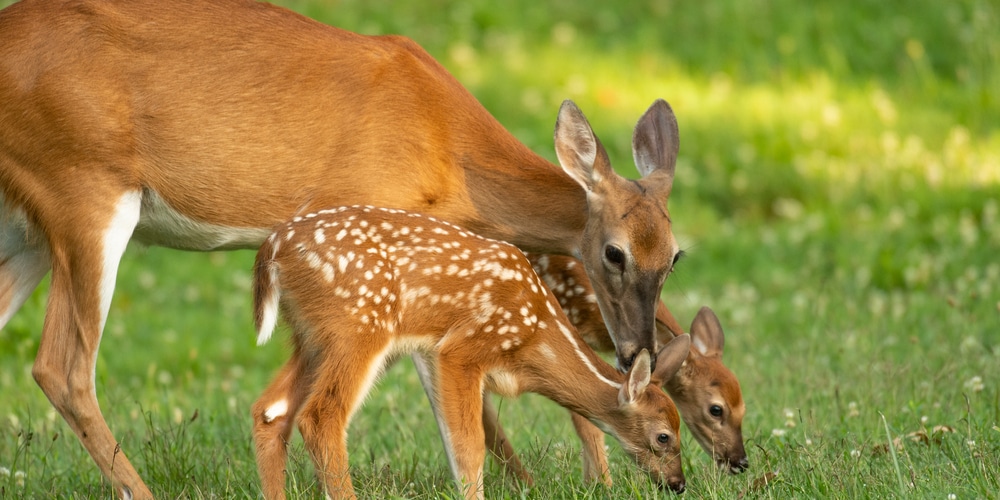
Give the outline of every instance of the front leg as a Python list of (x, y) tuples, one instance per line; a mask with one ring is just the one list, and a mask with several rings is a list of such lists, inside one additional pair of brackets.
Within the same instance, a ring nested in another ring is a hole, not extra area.
[(452, 471), (462, 493), (468, 499), (482, 499), (484, 494), (483, 485), (483, 467), (485, 459), (485, 434), (482, 423), (483, 413), (483, 374), (475, 368), (463, 366), (459, 363), (451, 363), (442, 358), (438, 367), (437, 388), (439, 411), (443, 420), (443, 436)]
[[(496, 458), (507, 473), (511, 474), (529, 486), (533, 486), (533, 478), (521, 462), (512, 447), (499, 421), (498, 411), (488, 396), (484, 394), (482, 421), (484, 429), (485, 445)], [(445, 445), (445, 450), (449, 464), (453, 471), (456, 458), (453, 454), (452, 447), (448, 446), (447, 438), (448, 432), (434, 384), (436, 378), (434, 365), (428, 360), (425, 354), (413, 353), (411, 357), (419, 379), (432, 406), (432, 411), (437, 423), (440, 434)]]
[(583, 475), (584, 481), (588, 483), (598, 480), (608, 486), (612, 485), (606, 453), (604, 447), (605, 437), (603, 432), (597, 427), (584, 417), (574, 412), (570, 412), (575, 430), (581, 441), (582, 447)]

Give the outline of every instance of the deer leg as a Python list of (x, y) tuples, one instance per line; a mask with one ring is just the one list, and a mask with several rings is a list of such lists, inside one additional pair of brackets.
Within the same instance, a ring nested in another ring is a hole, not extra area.
[(454, 360), (450, 363), (446, 356), (441, 356), (438, 368), (437, 387), (445, 431), (443, 436), (453, 474), (464, 496), (469, 499), (482, 499), (484, 494), (483, 485), (483, 467), (485, 459), (485, 433), (482, 425), (483, 411), (483, 374)]
[[(97, 402), (94, 375), (98, 348), (110, 304), (119, 262), (139, 218), (140, 196), (138, 192), (127, 192), (103, 212), (113, 214), (101, 230), (94, 230), (94, 220), (74, 220), (72, 211), (66, 211), (59, 221), (51, 221), (56, 229), (50, 232), (52, 279), (51, 287), (41, 340), (32, 373), (44, 393), (76, 434), (104, 475), (110, 480), (117, 495), (123, 498), (151, 498), (152, 495), (121, 450), (106, 422)], [(95, 210), (79, 212), (92, 217)]]
[(489, 395), (484, 394), (482, 419), (487, 447), (500, 463), (507, 474), (511, 474), (519, 480), (529, 486), (533, 486), (533, 478), (520, 461), (500, 423), (498, 412)]
[[(529, 486), (533, 486), (533, 479), (529, 472), (522, 465), (500, 425), (498, 413), (488, 396), (484, 394), (482, 422), (483, 422), (486, 447), (494, 454), (507, 473), (512, 474)], [(435, 377), (435, 369), (431, 362), (422, 353), (413, 353), (411, 357), (419, 379), (431, 403), (432, 411), (438, 426), (439, 432), (445, 444), (445, 451), (450, 465), (455, 464), (455, 458), (452, 453), (452, 449), (446, 442), (448, 431), (441, 409), (437, 392), (434, 385)]]
[(257, 465), (263, 493), (266, 499), (285, 499), (284, 491), (287, 457), (287, 446), (297, 412), (307, 392), (309, 385), (301, 377), (304, 367), (301, 363), (301, 357), (296, 349), (290, 359), (281, 369), (278, 374), (253, 406), (251, 411), (253, 420), (253, 439), (255, 444)]
[[(327, 495), (332, 498), (356, 498), (350, 476), (347, 448), (347, 431), (351, 417), (361, 404), (383, 368), (390, 349), (388, 341), (379, 342), (379, 337), (372, 335), (371, 341), (356, 342), (348, 336), (343, 342), (334, 342), (324, 345), (318, 359), (308, 361), (310, 368), (315, 374), (297, 419), (300, 432)], [(314, 331), (308, 334), (315, 338), (329, 340), (336, 336), (327, 332)]]
[(604, 445), (605, 437), (603, 432), (588, 420), (575, 412), (570, 412), (575, 430), (582, 443), (583, 480), (588, 483), (598, 480), (611, 487), (612, 483)]
[[(50, 256), (47, 244), (40, 235), (33, 239), (29, 239), (30, 226), (22, 211), (0, 208), (0, 327), (1, 329), (20, 308), (30, 295), (50, 268)], [(0, 205), (4, 201), (0, 195)]]

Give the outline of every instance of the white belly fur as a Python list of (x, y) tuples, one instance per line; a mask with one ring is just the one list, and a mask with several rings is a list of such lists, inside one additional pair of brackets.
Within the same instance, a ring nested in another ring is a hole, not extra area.
[(140, 243), (186, 250), (203, 251), (257, 248), (271, 232), (271, 228), (226, 227), (193, 220), (178, 212), (170, 206), (154, 191), (147, 189), (143, 191), (139, 222), (135, 229), (132, 239)]

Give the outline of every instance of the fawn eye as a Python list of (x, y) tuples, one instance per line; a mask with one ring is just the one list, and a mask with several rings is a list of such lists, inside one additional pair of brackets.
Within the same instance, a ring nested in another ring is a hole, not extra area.
[(625, 256), (623, 251), (619, 247), (611, 245), (606, 246), (604, 255), (606, 260), (620, 270), (624, 268)]
[(669, 435), (665, 433), (659, 433), (657, 437), (657, 442), (661, 444), (665, 444), (669, 443), (670, 439)]
[(723, 409), (718, 405), (712, 405), (710, 408), (710, 414), (715, 417), (721, 417), (723, 413)]

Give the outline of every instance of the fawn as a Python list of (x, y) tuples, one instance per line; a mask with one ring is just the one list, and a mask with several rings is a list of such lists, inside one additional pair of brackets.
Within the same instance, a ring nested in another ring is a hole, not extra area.
[(252, 409), (254, 439), (263, 492), (267, 498), (283, 498), (287, 439), (296, 423), (328, 496), (354, 497), (347, 461), (346, 432), (350, 419), (382, 371), (402, 354), (412, 354), (433, 369), (435, 383), (432, 400), (453, 474), (466, 498), (482, 498), (486, 438), (482, 423), (484, 389), (511, 397), (527, 391), (539, 393), (589, 420), (614, 437), (659, 486), (682, 493), (685, 484), (680, 458), (678, 409), (659, 386), (674, 375), (688, 354), (690, 338), (684, 334), (663, 346), (652, 368), (649, 351), (642, 350), (628, 374), (620, 373), (597, 356), (578, 335), (554, 298), (522, 253), (513, 245), (484, 238), (428, 216), (392, 209), (354, 206), (314, 212), (279, 226), (260, 248), (254, 267), (254, 310), (259, 344), (269, 340), (280, 312), (292, 329), (293, 354)]
[[(742, 472), (749, 467), (742, 436), (741, 425), (746, 409), (737, 377), (722, 362), (724, 335), (719, 319), (709, 307), (702, 307), (692, 322), (690, 331), (692, 346), (682, 367), (663, 384), (698, 443), (723, 468), (734, 474)], [(599, 351), (613, 351), (614, 346), (594, 296), (593, 290), (584, 268), (577, 259), (566, 256), (531, 253), (528, 257), (535, 271), (551, 290), (570, 321), (588, 345)], [(584, 479), (589, 480), (599, 479), (610, 485), (603, 445), (603, 434), (578, 415), (573, 415), (576, 430), (583, 444)], [(488, 403), (484, 408), (484, 425), (487, 430), (487, 445), (507, 469), (526, 482), (531, 483), (531, 477), (521, 464), (505, 436), (495, 409)], [(661, 346), (684, 331), (664, 303), (657, 303), (656, 318), (657, 336)]]

